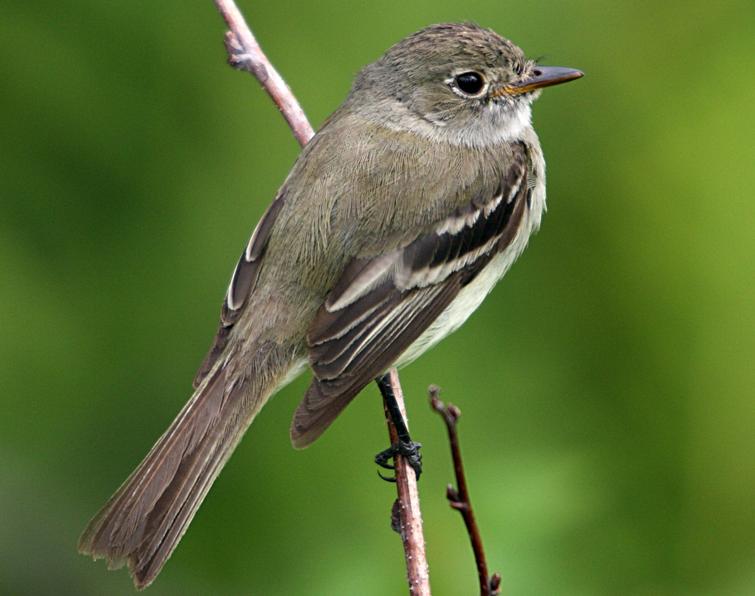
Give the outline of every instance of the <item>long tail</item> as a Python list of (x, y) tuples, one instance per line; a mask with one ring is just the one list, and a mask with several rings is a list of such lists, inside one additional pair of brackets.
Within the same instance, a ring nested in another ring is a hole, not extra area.
[(105, 558), (110, 569), (120, 568), (127, 562), (137, 589), (146, 588), (156, 577), (180, 540), (209, 489), (251, 422), (285, 375), (292, 361), (276, 346), (266, 344), (256, 351), (253, 364), (234, 379), (220, 363), (205, 377), (188, 402), (141, 463), (86, 527), (79, 541), (79, 551), (96, 559)]

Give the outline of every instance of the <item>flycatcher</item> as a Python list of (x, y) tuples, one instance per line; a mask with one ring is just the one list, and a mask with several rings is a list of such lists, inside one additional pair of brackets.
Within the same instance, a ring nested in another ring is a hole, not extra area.
[(193, 395), (146, 457), (90, 523), (80, 539), (79, 549), (118, 568), (127, 562), (138, 588), (149, 586), (170, 556), (212, 484), (253, 419), (272, 394), (309, 366), (314, 378), (295, 413), (290, 432), (294, 447), (304, 448), (320, 436), (342, 410), (370, 382), (381, 377), (391, 367), (408, 363), (463, 324), (514, 262), (540, 224), (545, 205), (545, 165), (538, 138), (531, 125), (531, 105), (543, 88), (582, 77), (578, 70), (541, 66), (525, 58), (521, 49), (492, 31), (470, 24), (433, 25), (402, 40), (359, 73), (347, 98), (306, 146), (242, 252), (225, 297), (216, 338), (195, 379)]

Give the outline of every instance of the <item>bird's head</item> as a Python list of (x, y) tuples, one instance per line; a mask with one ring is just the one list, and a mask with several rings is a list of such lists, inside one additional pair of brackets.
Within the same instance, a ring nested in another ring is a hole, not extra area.
[(542, 88), (581, 78), (582, 72), (568, 68), (540, 66), (533, 60), (527, 58), (519, 47), (491, 30), (472, 24), (441, 24), (431, 26), (409, 36), (392, 47), (378, 60), (363, 69), (356, 81), (351, 95), (360, 97), (359, 104), (386, 109), (386, 118), (407, 123), (402, 111), (412, 114), (423, 130), (434, 130), (441, 137), (448, 136), (475, 144), (474, 139), (482, 137), (514, 138), (521, 129), (530, 124), (530, 105), (538, 96)]

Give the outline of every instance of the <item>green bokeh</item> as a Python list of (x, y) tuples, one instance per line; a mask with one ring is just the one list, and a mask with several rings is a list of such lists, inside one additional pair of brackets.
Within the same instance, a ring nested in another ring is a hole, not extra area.
[[(442, 497), (451, 472), (443, 426), (425, 405), (425, 386), (434, 381), (463, 409), (462, 438), (473, 495), (492, 567), (503, 572), (504, 595), (739, 595), (755, 593), (755, 406), (754, 111), (755, 5), (751, 2), (527, 2), (426, 0), (409, 2), (241, 2), (254, 29), (316, 125), (344, 98), (354, 73), (400, 37), (434, 21), (474, 20), (502, 32), (546, 63), (582, 68), (584, 80), (546, 92), (535, 108), (535, 119), (549, 163), (549, 214), (526, 254), (465, 328), (402, 373), (414, 432), (425, 444), (426, 473), (421, 483), (432, 582), (437, 596), (475, 594), (475, 573), (463, 526)], [(131, 594), (129, 578), (75, 554), (76, 539), (87, 520), (139, 461), (188, 396), (191, 379), (214, 331), (219, 306), (235, 257), (299, 151), (283, 121), (251, 78), (225, 67), (221, 22), (210, 2), (46, 2), (6, 5), (0, 24), (0, 396), (0, 594)], [(370, 456), (387, 443), (376, 389), (365, 391), (317, 445), (300, 453), (289, 448), (288, 420), (308, 381), (302, 377), (269, 403), (229, 464), (150, 594), (386, 595), (406, 592), (399, 539), (388, 529), (392, 487), (377, 480)]]

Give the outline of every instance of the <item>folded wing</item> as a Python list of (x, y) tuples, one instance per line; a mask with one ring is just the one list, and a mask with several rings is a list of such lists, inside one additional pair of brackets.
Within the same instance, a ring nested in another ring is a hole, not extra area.
[(516, 153), (495, 191), (485, 195), (472, 196), (467, 204), (455, 210), (429, 230), (397, 250), (369, 259), (355, 258), (346, 269), (314, 319), (307, 338), (311, 365), (315, 377), (294, 417), (291, 433), (294, 446), (304, 447), (316, 439), (360, 390), (390, 367), (452, 302), (462, 288), (470, 282), (495, 255), (506, 248), (515, 235), (524, 211), (528, 189), (526, 151), (523, 146)]

